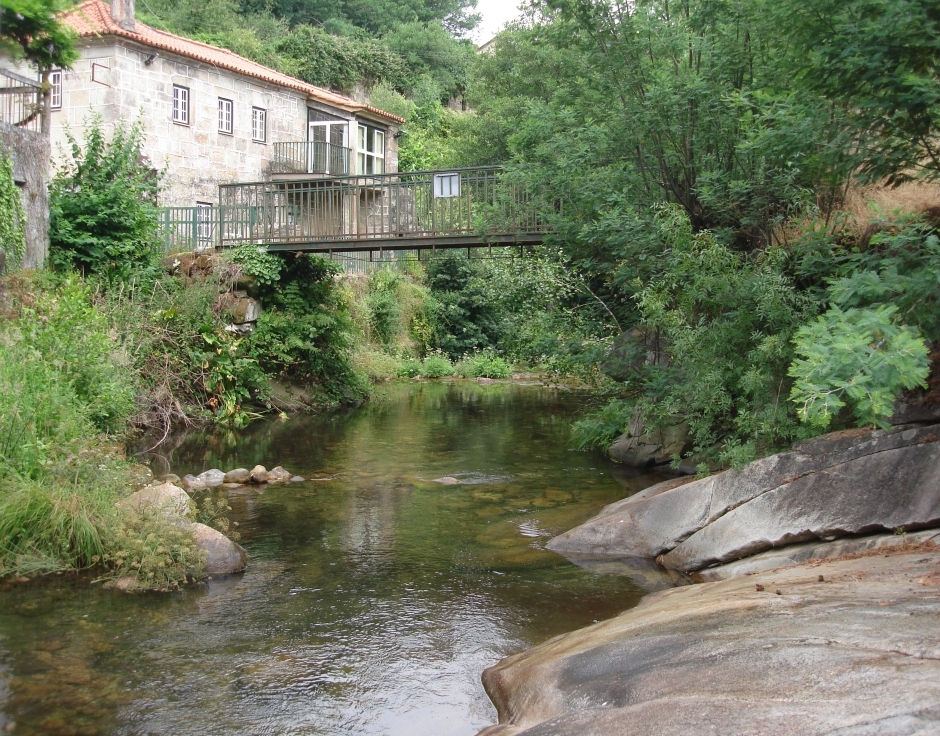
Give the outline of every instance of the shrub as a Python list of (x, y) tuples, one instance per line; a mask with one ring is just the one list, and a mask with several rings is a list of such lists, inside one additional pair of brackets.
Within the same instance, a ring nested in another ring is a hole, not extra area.
[(796, 403), (801, 420), (825, 429), (846, 404), (851, 404), (858, 425), (877, 425), (887, 429), (894, 407), (894, 402), (901, 390), (924, 386), (929, 371), (927, 346), (914, 329), (894, 323), (898, 307), (882, 305), (875, 309), (841, 309), (834, 307), (798, 331), (795, 338), (797, 358), (788, 371), (795, 381), (790, 398)]
[(129, 512), (118, 517), (110, 531), (105, 551), (94, 561), (104, 563), (110, 569), (104, 578), (130, 576), (136, 578), (140, 586), (152, 590), (166, 591), (178, 589), (181, 585), (204, 576), (207, 555), (195, 545), (191, 530), (184, 524), (180, 524), (160, 511), (146, 509), (139, 512)]
[(674, 210), (664, 210), (660, 221), (661, 235), (667, 247), (662, 275), (643, 285), (636, 298), (645, 331), (655, 331), (668, 352), (670, 364), (645, 366), (638, 376), (625, 384), (642, 410), (645, 423), (654, 426), (674, 423), (676, 417), (683, 417), (691, 427), (695, 452), (717, 452), (722, 462), (729, 461), (732, 449), (738, 462), (744, 458), (739, 446), (750, 446), (754, 453), (776, 450), (807, 434), (808, 430), (800, 426), (793, 406), (786, 401), (788, 368), (793, 358), (792, 335), (818, 308), (815, 302), (795, 288), (786, 271), (786, 254), (778, 247), (747, 256), (719, 243), (710, 232), (692, 233), (688, 219)]
[(635, 409), (633, 402), (618, 400), (611, 400), (595, 412), (576, 421), (572, 428), (572, 441), (578, 449), (584, 449), (589, 447), (606, 448), (626, 429)]
[(353, 361), (356, 370), (364, 375), (373, 382), (399, 377), (403, 362), (393, 356), (381, 351), (361, 349), (354, 354)]
[(257, 361), (258, 366), (268, 374), (290, 374), (292, 379), (312, 381), (320, 385), (329, 400), (335, 400), (358, 397), (368, 391), (350, 362), (351, 328), (350, 308), (335, 278), (340, 269), (336, 264), (320, 256), (305, 254), (284, 256), (278, 283), (261, 285), (260, 298), (266, 306), (255, 329), (244, 341), (247, 348), (247, 357)]
[(422, 365), (421, 373), (429, 378), (438, 378), (453, 375), (454, 371), (454, 366), (446, 356), (439, 352), (435, 352), (425, 358)]
[(86, 131), (84, 151), (71, 133), (67, 132), (71, 156), (57, 172), (50, 186), (50, 262), (58, 270), (75, 268), (86, 274), (99, 274), (108, 282), (129, 281), (133, 278), (153, 278), (156, 274), (156, 248), (159, 210), (157, 206), (160, 176), (143, 156), (143, 131), (139, 122), (128, 127), (119, 123), (110, 142), (105, 141), (101, 118), (96, 116), (91, 119)]
[(415, 358), (405, 357), (399, 364), (397, 375), (404, 378), (414, 378), (423, 374), (423, 365), (422, 361)]
[(487, 297), (483, 279), (478, 275), (476, 265), (466, 258), (457, 255), (430, 260), (427, 270), (427, 282), (436, 304), (434, 312), (434, 345), (453, 359), (471, 350), (486, 348), (495, 344), (499, 336), (498, 316), (495, 307)]
[(107, 320), (103, 313), (91, 303), (92, 296), (88, 285), (72, 274), (61, 282), (54, 291), (41, 294), (33, 307), (24, 308), (18, 326), (24, 341), (57, 370), (59, 379), (69, 384), (90, 419), (100, 432), (121, 432), (134, 408), (134, 386), (126, 365), (118, 361), (121, 345), (109, 335)]
[(373, 273), (369, 280), (369, 291), (366, 304), (368, 309), (370, 327), (380, 343), (387, 346), (400, 328), (401, 316), (401, 309), (398, 291), (402, 280), (402, 276), (389, 268), (383, 268)]
[(19, 266), (25, 254), (25, 233), (24, 229), (26, 221), (20, 192), (14, 181), (12, 162), (5, 152), (0, 149), (0, 246), (6, 251), (7, 269), (12, 269)]
[(512, 366), (500, 357), (489, 351), (484, 351), (464, 356), (456, 367), (457, 374), (465, 378), (484, 377), (498, 379), (510, 378), (512, 374)]
[(280, 277), (283, 264), (283, 259), (274, 254), (267, 252), (266, 248), (247, 243), (236, 247), (229, 257), (232, 262), (241, 266), (245, 273), (255, 278), (259, 284), (267, 286), (276, 284)]

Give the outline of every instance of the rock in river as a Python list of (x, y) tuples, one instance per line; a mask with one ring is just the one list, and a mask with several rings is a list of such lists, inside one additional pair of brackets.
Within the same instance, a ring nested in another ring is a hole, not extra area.
[(250, 472), (249, 479), (251, 483), (258, 484), (265, 484), (268, 480), (268, 474), (266, 468), (260, 465), (256, 465)]
[(118, 502), (117, 506), (124, 510), (139, 513), (149, 509), (165, 514), (166, 516), (184, 518), (190, 515), (192, 502), (188, 494), (182, 489), (170, 483), (164, 483), (159, 485), (145, 488), (132, 494)]
[(243, 571), (247, 565), (247, 553), (241, 546), (230, 540), (217, 530), (200, 523), (195, 523), (190, 526), (196, 546), (207, 554), (207, 563), (206, 572), (210, 575), (228, 574)]
[(225, 473), (224, 478), (224, 483), (245, 484), (250, 481), (250, 471), (244, 468), (236, 468)]
[(268, 472), (267, 477), (267, 483), (285, 483), (290, 482), (291, 478), (293, 477), (291, 473), (287, 471), (281, 466), (277, 466)]
[(218, 469), (212, 469), (202, 472), (196, 478), (201, 481), (209, 488), (218, 486), (225, 482), (225, 473)]
[(902, 553), (835, 560), (649, 594), (639, 606), (615, 618), (551, 640), (535, 648), (507, 658), (483, 673), (484, 686), (498, 709), (500, 725), (485, 729), (480, 736), (644, 736), (684, 734), (803, 736), (893, 736), (940, 733), (940, 550), (927, 547)]
[(548, 548), (558, 552), (623, 557), (658, 557), (669, 568), (688, 572), (751, 555), (775, 547), (812, 540), (879, 531), (910, 530), (940, 525), (940, 425), (888, 431), (855, 430), (835, 433), (798, 443), (791, 451), (763, 458), (742, 468), (691, 481), (668, 481), (605, 508), (598, 516), (550, 541)]
[(183, 487), (190, 491), (195, 491), (204, 490), (208, 487), (205, 482), (190, 474), (187, 474), (182, 478), (181, 483)]

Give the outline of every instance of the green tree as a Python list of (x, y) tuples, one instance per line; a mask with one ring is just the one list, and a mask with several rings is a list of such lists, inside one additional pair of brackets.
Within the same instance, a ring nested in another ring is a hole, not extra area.
[(785, 27), (792, 43), (786, 62), (801, 86), (817, 92), (844, 110), (848, 130), (854, 138), (853, 160), (867, 178), (898, 183), (922, 173), (933, 179), (940, 177), (940, 7), (932, 0), (787, 0), (769, 2), (762, 8), (779, 27)]
[(153, 169), (142, 154), (143, 134), (140, 122), (128, 126), (122, 123), (116, 124), (110, 142), (106, 138), (100, 117), (93, 117), (86, 129), (84, 150), (71, 133), (67, 133), (71, 156), (58, 170), (50, 187), (50, 261), (55, 268), (64, 270), (74, 268), (84, 273), (99, 274), (110, 282), (152, 277), (156, 274), (155, 249), (159, 211), (157, 199), (160, 188), (160, 173)]
[(0, 5), (0, 50), (17, 58), (23, 58), (34, 64), (41, 70), (48, 70), (55, 67), (68, 69), (78, 57), (74, 45), (74, 32), (57, 19), (57, 14), (69, 6), (68, 0), (1, 0)]

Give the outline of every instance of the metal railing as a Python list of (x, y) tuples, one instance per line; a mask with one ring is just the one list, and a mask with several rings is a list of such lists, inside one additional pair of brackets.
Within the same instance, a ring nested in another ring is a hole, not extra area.
[(345, 147), (322, 141), (300, 141), (298, 142), (282, 142), (273, 144), (273, 158), (270, 169), (271, 173), (278, 174), (324, 174), (342, 176), (349, 174), (350, 149)]
[[(449, 171), (404, 173), (289, 182), (266, 182), (220, 185), (221, 246), (231, 246), (249, 242), (275, 249), (339, 250), (402, 249), (466, 246), (490, 243), (536, 242), (547, 229), (543, 206), (522, 187), (504, 178), (502, 167), (479, 167)], [(247, 208), (259, 214), (251, 223), (235, 216)]]
[(44, 103), (42, 95), (42, 85), (38, 82), (25, 77), (8, 70), (0, 69), (0, 117), (1, 121), (17, 127), (41, 133)]
[(162, 209), (160, 220), (160, 234), (165, 252), (197, 251), (215, 247), (219, 244), (219, 207), (198, 206), (196, 207), (167, 207)]

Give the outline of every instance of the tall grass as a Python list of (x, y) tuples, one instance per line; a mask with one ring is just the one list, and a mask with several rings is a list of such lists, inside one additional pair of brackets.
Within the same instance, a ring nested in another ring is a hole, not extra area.
[[(106, 319), (92, 304), (90, 291), (80, 279), (72, 277), (55, 284), (16, 280), (15, 301), (10, 318), (0, 322), (0, 575), (32, 575), (109, 563), (112, 569), (121, 570), (114, 550), (126, 547), (136, 534), (171, 539), (180, 532), (168, 520), (161, 531), (122, 514), (114, 503), (133, 490), (134, 472), (114, 444), (133, 409), (134, 372), (120, 359), (120, 343), (108, 332)], [(146, 581), (152, 570), (167, 568), (168, 555), (135, 571)], [(196, 568), (175, 572), (186, 576)], [(159, 579), (160, 587), (170, 587), (166, 580)]]

